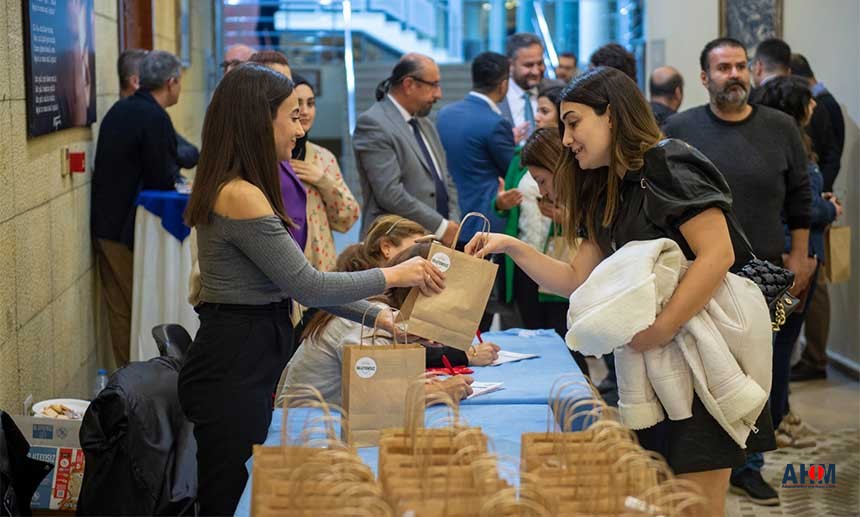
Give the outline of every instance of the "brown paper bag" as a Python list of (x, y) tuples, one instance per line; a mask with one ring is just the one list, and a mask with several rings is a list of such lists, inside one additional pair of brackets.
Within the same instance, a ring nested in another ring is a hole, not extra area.
[(835, 283), (846, 282), (850, 279), (851, 273), (851, 228), (848, 226), (832, 226), (825, 232), (825, 254), (826, 258), (825, 267), (826, 278), (829, 283)]
[(359, 344), (344, 346), (342, 368), (342, 404), (348, 417), (342, 428), (345, 441), (350, 445), (356, 447), (374, 446), (378, 443), (380, 431), (385, 428), (404, 426), (405, 400), (410, 383), (425, 372), (425, 350), (423, 346), (405, 344), (373, 345), (377, 330), (375, 325), (368, 345), (362, 332)]
[[(418, 288), (412, 288), (401, 309), (401, 313), (412, 334), (452, 347), (465, 351), (470, 349), (490, 296), (496, 276), (498, 265), (487, 260), (471, 256), (435, 242), (431, 246), (428, 259), (446, 275), (446, 286), (442, 293), (429, 297), (424, 296)], [(485, 220), (484, 231), (489, 231), (489, 221), (481, 214), (473, 212), (466, 215), (461, 222), (461, 226), (470, 217), (481, 217)], [(458, 232), (454, 242), (460, 237)]]

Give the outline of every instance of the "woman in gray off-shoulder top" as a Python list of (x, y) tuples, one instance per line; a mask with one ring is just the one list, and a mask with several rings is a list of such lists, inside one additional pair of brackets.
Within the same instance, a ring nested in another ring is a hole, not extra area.
[[(290, 305), (293, 300), (310, 307), (324, 307), (347, 318), (360, 318), (369, 305), (360, 301), (392, 287), (418, 287), (428, 294), (443, 289), (442, 274), (425, 259), (413, 260), (394, 267), (353, 273), (320, 273), (310, 265), (286, 228), (292, 224), (284, 209), (277, 178), (278, 162), (288, 159), (297, 138), (303, 136), (292, 82), (285, 76), (260, 65), (250, 63), (239, 66), (224, 77), (215, 92), (204, 121), (201, 155), (193, 190), (186, 213), (186, 222), (197, 230), (201, 280), (200, 327), (179, 376), (179, 398), (186, 416), (193, 422), (198, 451), (198, 498), (201, 515), (232, 515), (248, 478), (245, 465), (255, 443), (263, 443), (271, 418), (273, 395), (280, 374), (293, 353)], [(375, 317), (377, 311), (370, 309), (367, 313)]]

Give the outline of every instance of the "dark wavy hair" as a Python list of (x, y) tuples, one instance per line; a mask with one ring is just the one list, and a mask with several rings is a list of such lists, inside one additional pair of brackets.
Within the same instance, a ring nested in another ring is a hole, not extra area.
[(813, 149), (811, 139), (808, 134), (803, 128), (808, 122), (808, 107), (813, 97), (808, 80), (802, 77), (794, 76), (782, 76), (772, 78), (755, 91), (754, 98), (750, 99), (752, 103), (774, 108), (787, 114), (793, 118), (801, 130), (801, 134), (809, 161), (817, 161), (817, 156)]

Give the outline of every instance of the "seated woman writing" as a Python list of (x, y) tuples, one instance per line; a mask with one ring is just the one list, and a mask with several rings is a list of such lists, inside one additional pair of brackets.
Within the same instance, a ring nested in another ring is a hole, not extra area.
[[(311, 385), (318, 389), (328, 403), (341, 405), (341, 382), (343, 346), (354, 344), (360, 344), (364, 335), (366, 345), (373, 330), (355, 322), (320, 311), (316, 313), (305, 329), (301, 345), (288, 365), (286, 376), (279, 398), (292, 386), (303, 384)], [(427, 393), (444, 391), (455, 400), (459, 400), (471, 394), (472, 377), (459, 375), (444, 380), (432, 382), (427, 385)], [(362, 244), (357, 244), (348, 248), (338, 257), (337, 270), (346, 272), (369, 269), (376, 266), (368, 261)], [(401, 307), (411, 289), (392, 288), (386, 291), (382, 296), (371, 298), (371, 302), (383, 309)], [(415, 243), (398, 254), (388, 263), (395, 265), (416, 257), (427, 257), (431, 243)], [(392, 339), (386, 335), (375, 337), (372, 344), (383, 345), (392, 344)], [(487, 349), (497, 346), (486, 342)]]

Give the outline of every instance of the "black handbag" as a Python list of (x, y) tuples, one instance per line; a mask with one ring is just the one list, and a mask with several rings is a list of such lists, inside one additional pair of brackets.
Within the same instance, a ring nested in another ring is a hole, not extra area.
[(770, 311), (772, 330), (777, 333), (784, 324), (787, 318), (800, 305), (800, 300), (789, 293), (794, 284), (795, 274), (791, 271), (766, 260), (758, 259), (755, 255), (751, 245), (739, 224), (735, 219), (733, 214), (729, 213), (727, 219), (746, 247), (751, 259), (735, 274), (752, 281), (760, 288)]

